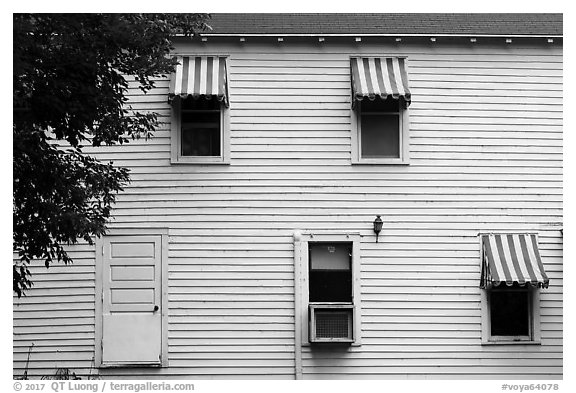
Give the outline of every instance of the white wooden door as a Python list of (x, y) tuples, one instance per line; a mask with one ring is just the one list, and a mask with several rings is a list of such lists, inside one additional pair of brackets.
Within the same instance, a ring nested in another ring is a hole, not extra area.
[(102, 366), (127, 365), (161, 365), (162, 342), (161, 259), (162, 245), (161, 236), (106, 236), (103, 243), (102, 318)]

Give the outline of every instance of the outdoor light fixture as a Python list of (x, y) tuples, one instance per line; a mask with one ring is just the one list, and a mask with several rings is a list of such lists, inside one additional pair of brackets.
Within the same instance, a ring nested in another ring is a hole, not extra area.
[(378, 237), (380, 232), (381, 232), (383, 224), (383, 222), (380, 215), (377, 215), (376, 219), (374, 221), (374, 228), (373, 228), (376, 235), (376, 243), (378, 243)]

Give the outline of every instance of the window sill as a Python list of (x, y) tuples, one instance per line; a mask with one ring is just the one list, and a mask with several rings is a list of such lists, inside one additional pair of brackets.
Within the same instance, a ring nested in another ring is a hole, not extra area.
[(223, 160), (222, 158), (215, 159), (201, 160), (195, 159), (186, 158), (182, 159), (172, 159), (171, 162), (172, 165), (229, 165), (231, 161), (227, 160)]
[(541, 341), (483, 341), (482, 344), (483, 346), (500, 345), (541, 345)]
[(393, 159), (364, 159), (360, 160), (352, 161), (352, 165), (391, 165), (404, 166), (408, 166), (410, 165), (409, 160)]
[(159, 368), (166, 367), (166, 366), (160, 363), (133, 362), (127, 362), (125, 363), (118, 362), (114, 363), (104, 363), (98, 366), (98, 368), (102, 369), (121, 368), (133, 368), (137, 367), (144, 368)]
[(345, 347), (361, 347), (362, 345), (361, 343), (357, 341), (343, 342), (313, 342), (305, 341), (307, 342), (302, 342), (302, 347), (335, 347), (337, 348), (338, 346)]

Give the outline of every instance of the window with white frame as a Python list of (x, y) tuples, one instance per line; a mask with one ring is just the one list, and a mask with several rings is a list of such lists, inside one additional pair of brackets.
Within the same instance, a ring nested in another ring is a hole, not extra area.
[(482, 344), (523, 344), (540, 342), (540, 288), (548, 288), (549, 280), (545, 272), (539, 252), (536, 234), (505, 233), (497, 234), (480, 234), (482, 254), (481, 295), (482, 321)]
[(174, 163), (227, 163), (229, 150), (228, 111), (219, 100), (188, 97), (184, 99), (177, 99), (173, 104), (172, 134), (173, 146), (172, 158)]
[(352, 128), (352, 162), (358, 164), (409, 164), (409, 126), (408, 106), (411, 100), (405, 63), (405, 58), (381, 58), (363, 57), (365, 58), (351, 58), (352, 102), (351, 122)]
[(171, 79), (170, 98), (172, 105), (171, 137), (172, 149), (171, 159), (173, 163), (214, 164), (224, 164), (229, 163), (229, 118), (226, 57), (210, 56), (181, 56), (177, 58), (179, 63)]
[(513, 342), (517, 343), (526, 342), (540, 342), (539, 321), (540, 314), (539, 299), (539, 290), (531, 287), (522, 287), (516, 286), (508, 287), (504, 285), (503, 287), (486, 289), (484, 295), (485, 317), (483, 321), (485, 343), (500, 343)]
[(357, 161), (367, 163), (403, 163), (407, 162), (409, 140), (407, 111), (402, 106), (400, 101), (392, 98), (383, 99), (376, 97), (373, 101), (366, 99), (357, 104), (356, 119)]
[(308, 234), (296, 241), (297, 275), (301, 278), (296, 281), (300, 284), (296, 289), (299, 302), (298, 311), (302, 317), (302, 333), (304, 345), (323, 343), (360, 345), (361, 340), (360, 321), (360, 284), (359, 277), (360, 267), (359, 244), (359, 235), (353, 234), (340, 235), (336, 234)]

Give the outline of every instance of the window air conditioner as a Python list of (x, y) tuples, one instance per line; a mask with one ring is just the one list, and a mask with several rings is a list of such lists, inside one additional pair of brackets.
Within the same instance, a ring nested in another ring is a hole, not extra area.
[(309, 325), (310, 329), (309, 340), (312, 343), (351, 343), (354, 341), (353, 322), (353, 304), (317, 303), (309, 305)]

